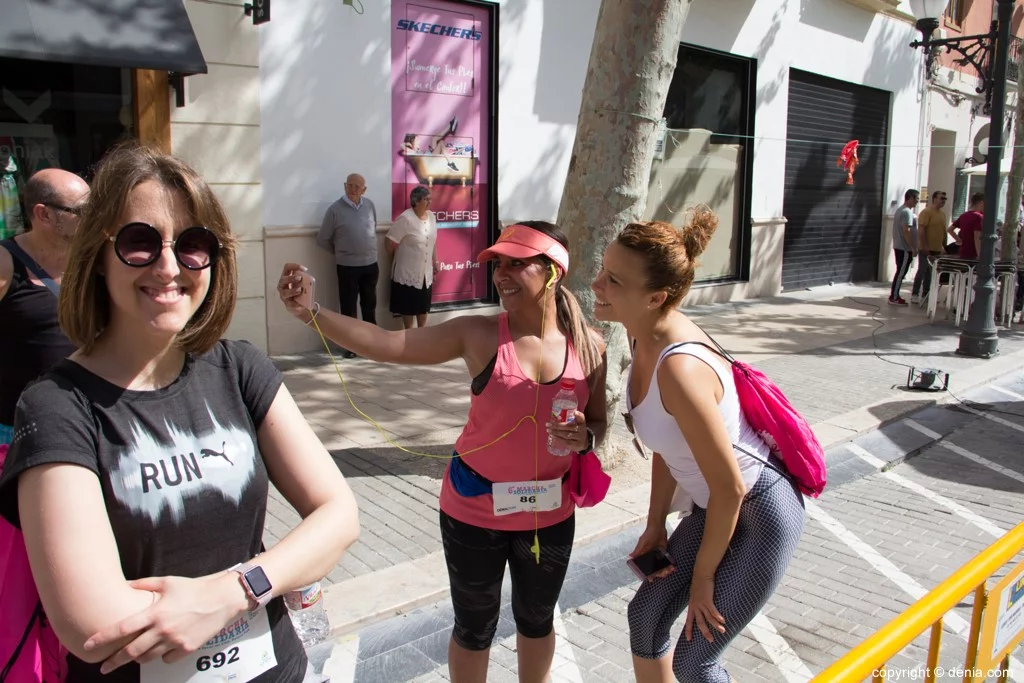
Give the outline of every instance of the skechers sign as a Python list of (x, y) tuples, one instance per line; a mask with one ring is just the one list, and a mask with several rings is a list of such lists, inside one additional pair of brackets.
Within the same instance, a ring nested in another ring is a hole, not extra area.
[(406, 19), (401, 19), (397, 22), (396, 29), (403, 31), (426, 33), (442, 36), (477, 41), (481, 40), (482, 34), (475, 30), (422, 22), (411, 21)]

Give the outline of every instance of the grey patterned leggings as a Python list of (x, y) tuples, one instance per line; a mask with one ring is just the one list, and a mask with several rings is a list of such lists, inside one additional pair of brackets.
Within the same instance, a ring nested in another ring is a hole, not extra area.
[[(715, 635), (711, 644), (695, 628), (691, 641), (681, 637), (676, 645), (672, 669), (677, 679), (686, 683), (729, 683), (730, 677), (718, 660), (728, 645), (758, 613), (774, 592), (785, 573), (802, 533), (805, 513), (802, 497), (789, 480), (766, 466), (741, 506), (736, 530), (715, 577), (714, 603), (725, 618), (726, 633)], [(695, 506), (691, 515), (683, 519), (670, 538), (668, 548), (677, 570), (669, 576), (641, 586), (628, 607), (628, 618), (632, 653), (639, 658), (660, 659), (670, 650), (670, 629), (687, 605), (695, 558), (703, 537), (706, 509)], [(771, 463), (781, 469), (781, 463), (773, 458)]]

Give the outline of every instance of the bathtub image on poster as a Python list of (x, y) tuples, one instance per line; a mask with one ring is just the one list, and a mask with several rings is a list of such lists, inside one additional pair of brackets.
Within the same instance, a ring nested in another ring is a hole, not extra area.
[(431, 188), (431, 206), (438, 223), (437, 254), (442, 269), (434, 278), (433, 299), (435, 303), (481, 299), (487, 295), (487, 270), (476, 262), (477, 254), (489, 245), (489, 161), (490, 16), (487, 7), (456, 2), (394, 0), (392, 8), (392, 220), (410, 207), (410, 193), (418, 184)]

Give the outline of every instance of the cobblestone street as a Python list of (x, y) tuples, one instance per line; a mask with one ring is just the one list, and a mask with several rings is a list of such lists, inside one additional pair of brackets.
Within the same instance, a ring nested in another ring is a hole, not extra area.
[[(809, 501), (805, 533), (782, 585), (758, 618), (733, 642), (724, 659), (735, 681), (804, 683), (883, 625), (1024, 518), (1024, 470), (1018, 445), (1024, 428), (1024, 375), (1018, 374), (991, 387), (968, 393), (971, 409), (960, 405), (927, 409), (880, 431), (868, 433), (828, 455), (840, 463), (851, 457), (876, 473), (836, 482), (817, 501)], [(632, 680), (626, 608), (637, 582), (623, 562), (640, 530), (632, 528), (577, 550), (560, 599), (559, 640), (553, 681), (564, 683)], [(321, 658), (332, 655), (328, 670), (349, 671), (359, 683), (414, 681), (425, 683), (447, 680), (446, 652), (452, 614), (447, 601), (442, 601), (344, 637), (340, 646), (321, 646)], [(517, 681), (514, 628), (509, 613), (503, 613), (488, 680), (499, 683)], [(970, 596), (946, 619), (941, 664), (950, 667), (962, 665), (971, 606)], [(893, 668), (908, 671), (924, 666), (927, 632), (890, 663)], [(876, 459), (897, 463), (908, 455), (913, 456), (886, 472), (878, 473)]]

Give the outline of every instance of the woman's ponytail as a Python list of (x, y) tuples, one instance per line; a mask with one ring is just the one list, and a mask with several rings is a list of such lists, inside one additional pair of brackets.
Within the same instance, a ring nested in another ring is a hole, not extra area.
[(586, 376), (591, 377), (602, 361), (602, 357), (597, 336), (588, 325), (576, 297), (559, 282), (556, 286), (556, 304), (558, 320), (563, 327), (568, 331)]

